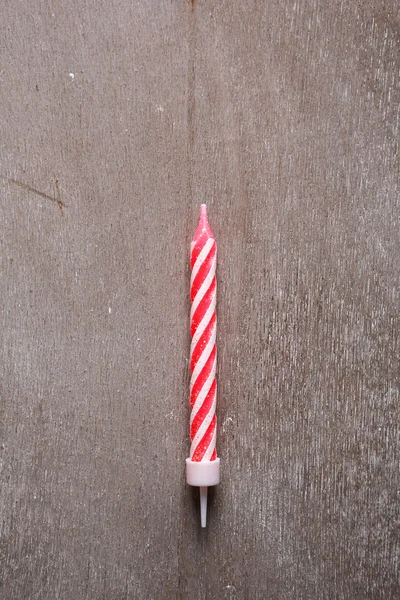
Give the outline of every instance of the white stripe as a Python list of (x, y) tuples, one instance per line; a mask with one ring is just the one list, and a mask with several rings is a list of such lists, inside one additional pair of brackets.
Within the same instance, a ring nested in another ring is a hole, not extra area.
[(216, 370), (216, 361), (214, 361), (212, 368), (208, 377), (206, 381), (202, 387), (191, 410), (190, 419), (190, 427), (193, 421), (210, 390), (213, 382), (215, 378)]
[(216, 410), (216, 394), (214, 399), (209, 411), (205, 417), (196, 434), (192, 441), (190, 455), (193, 456), (195, 450), (201, 440), (205, 434), (212, 420)]
[(215, 449), (216, 445), (216, 443), (217, 427), (215, 427), (212, 438), (208, 447), (201, 461), (205, 461), (210, 460), (210, 459)]
[(216, 254), (213, 260), (209, 271), (201, 286), (196, 295), (193, 301), (191, 309), (190, 317), (191, 321), (198, 306), (208, 290), (211, 285), (213, 279), (215, 275), (216, 267)]
[(202, 320), (198, 326), (192, 339), (191, 344), (190, 352), (190, 356), (192, 356), (195, 348), (200, 339), (208, 325), (211, 319), (216, 307), (216, 296), (215, 294)]
[(191, 391), (198, 377), (209, 358), (215, 345), (216, 339), (216, 328), (214, 328), (211, 336), (208, 342), (194, 368), (192, 373), (190, 385), (190, 391)]
[(196, 260), (192, 270), (191, 279), (191, 284), (192, 286), (194, 280), (197, 275), (201, 265), (204, 261), (208, 255), (215, 242), (215, 240), (211, 238), (209, 238), (199, 254)]

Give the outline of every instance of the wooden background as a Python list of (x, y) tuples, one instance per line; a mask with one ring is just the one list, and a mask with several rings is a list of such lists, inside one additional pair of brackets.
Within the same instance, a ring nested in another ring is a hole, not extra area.
[[(399, 599), (400, 595), (399, 355), (400, 212), (399, 208), (400, 10), (397, 0), (248, 0), (244, 1), (180, 0), (2, 0), (0, 12), (1, 384), (0, 596), (2, 600), (175, 600)], [(208, 204), (211, 225), (218, 240), (219, 452), (223, 479), (213, 495), (207, 531), (199, 528), (198, 493), (185, 485), (184, 460), (188, 455), (189, 247), (202, 201)]]

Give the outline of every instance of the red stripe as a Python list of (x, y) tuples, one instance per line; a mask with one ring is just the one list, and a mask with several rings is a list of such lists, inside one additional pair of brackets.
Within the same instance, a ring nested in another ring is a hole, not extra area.
[(216, 417), (214, 413), (213, 418), (205, 434), (201, 440), (196, 448), (194, 453), (192, 457), (192, 461), (197, 462), (201, 461), (211, 442), (214, 432), (216, 425)]
[(191, 252), (190, 262), (192, 270), (197, 258), (207, 241), (211, 236), (205, 231), (195, 242), (195, 243)]
[(192, 284), (190, 293), (191, 295), (191, 301), (193, 301), (197, 293), (207, 276), (210, 271), (212, 264), (216, 254), (216, 246), (215, 241), (209, 252), (202, 263), (196, 276)]
[(193, 315), (191, 325), (191, 336), (192, 338), (202, 320), (214, 297), (216, 290), (216, 277), (214, 276), (209, 288), (200, 302)]
[(195, 365), (198, 361), (203, 351), (207, 345), (212, 336), (214, 329), (216, 325), (216, 314), (217, 313), (213, 312), (210, 321), (199, 340), (196, 345), (192, 353), (190, 367), (191, 371), (193, 371)]
[(190, 434), (191, 440), (193, 440), (198, 431), (199, 427), (209, 412), (215, 397), (216, 393), (216, 383), (215, 379), (214, 379), (210, 389), (204, 401), (192, 422)]
[(216, 460), (217, 457), (216, 450), (215, 448), (211, 456), (210, 461), (212, 461)]
[(191, 408), (192, 408), (196, 400), (199, 393), (209, 376), (211, 372), (214, 362), (216, 358), (216, 347), (215, 344), (207, 361), (202, 370), (198, 376), (194, 384), (190, 397), (190, 404)]

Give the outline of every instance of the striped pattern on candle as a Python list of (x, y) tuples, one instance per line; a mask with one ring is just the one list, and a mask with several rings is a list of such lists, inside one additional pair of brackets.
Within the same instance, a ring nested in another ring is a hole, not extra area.
[(191, 249), (191, 265), (192, 269), (191, 280), (191, 335), (190, 368), (191, 372), (190, 391), (190, 404), (191, 408), (190, 425), (190, 435), (191, 441), (190, 460), (198, 462), (216, 459), (216, 370), (216, 246), (215, 239), (211, 237), (208, 229), (204, 229), (199, 237), (193, 241)]

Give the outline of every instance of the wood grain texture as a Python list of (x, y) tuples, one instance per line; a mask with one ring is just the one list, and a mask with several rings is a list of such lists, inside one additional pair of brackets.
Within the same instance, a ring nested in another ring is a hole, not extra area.
[[(399, 206), (400, 12), (396, 0), (310, 2), (275, 0), (234, 2), (205, 0), (21, 1), (2, 0), (0, 11), (0, 170), (2, 334), (0, 424), (0, 597), (5, 600), (155, 599), (229, 600), (394, 600), (400, 597), (399, 422), (399, 287), (400, 281)], [(223, 480), (214, 493), (206, 532), (199, 529), (198, 494), (184, 484), (184, 459), (188, 456), (189, 246), (201, 202), (206, 202), (218, 245), (219, 451)]]

